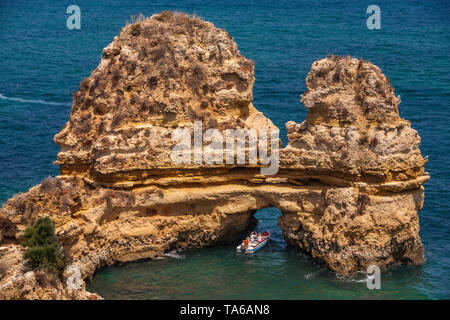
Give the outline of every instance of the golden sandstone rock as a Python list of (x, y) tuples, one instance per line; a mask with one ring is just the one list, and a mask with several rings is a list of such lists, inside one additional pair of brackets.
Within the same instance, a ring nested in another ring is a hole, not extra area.
[(139, 23), (126, 26), (103, 51), (104, 55), (99, 65), (74, 94), (71, 118), (54, 140), (61, 146), (57, 161), (61, 170), (61, 176), (46, 179), (39, 185), (9, 200), (0, 210), (0, 246), (10, 246), (9, 254), (0, 253), (0, 260), (10, 261), (10, 271), (0, 281), (0, 298), (64, 298), (87, 299), (97, 298), (84, 290), (84, 281), (79, 291), (68, 290), (63, 282), (46, 289), (33, 289), (34, 275), (23, 276), (19, 242), (25, 228), (40, 216), (49, 216), (55, 221), (57, 234), (70, 257), (70, 263), (80, 268), (82, 279), (91, 277), (98, 266), (155, 257), (169, 251), (225, 243), (235, 240), (255, 221), (253, 215), (257, 209), (276, 206), (282, 213), (279, 224), (287, 244), (301, 248), (340, 275), (364, 270), (373, 263), (381, 267), (403, 263), (423, 264), (423, 247), (420, 239), (418, 212), (422, 207), (424, 196), (423, 184), (430, 178), (424, 172), (425, 161), (419, 150), (420, 138), (409, 122), (400, 118), (398, 112), (400, 100), (379, 68), (368, 62), (348, 57), (331, 56), (314, 62), (306, 80), (307, 92), (302, 95), (302, 101), (310, 113), (301, 125), (291, 121), (286, 124), (290, 144), (279, 151), (279, 170), (273, 175), (260, 174), (262, 164), (192, 163), (174, 164), (170, 157), (174, 144), (171, 135), (178, 127), (194, 133), (196, 121), (202, 124), (202, 129), (265, 129), (276, 131), (276, 127), (251, 105), (255, 65), (240, 54), (234, 41), (226, 32), (198, 18), (179, 13), (164, 12)]

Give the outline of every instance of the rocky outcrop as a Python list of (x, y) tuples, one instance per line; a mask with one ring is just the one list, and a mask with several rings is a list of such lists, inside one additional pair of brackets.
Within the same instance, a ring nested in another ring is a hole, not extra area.
[(20, 242), (24, 229), (39, 217), (48, 215), (54, 220), (57, 234), (70, 258), (69, 263), (80, 268), (82, 279), (91, 277), (97, 268), (105, 265), (159, 256), (167, 252), (236, 241), (255, 221), (253, 215), (256, 210), (267, 207), (278, 207), (282, 213), (279, 224), (287, 243), (301, 248), (336, 272), (346, 274), (364, 270), (373, 263), (383, 268), (393, 264), (423, 262), (423, 247), (420, 239), (418, 213), (422, 206), (424, 195), (422, 184), (429, 179), (424, 170), (425, 161), (419, 151), (420, 138), (407, 121), (400, 118), (398, 112), (399, 99), (380, 69), (368, 62), (348, 57), (331, 56), (314, 62), (306, 80), (308, 91), (301, 96), (310, 113), (302, 124), (287, 122), (289, 144), (279, 152), (279, 171), (272, 176), (260, 173), (261, 163), (173, 163), (171, 156), (173, 131), (182, 128), (193, 134), (199, 122), (203, 133), (209, 129), (266, 129), (273, 133), (278, 129), (252, 105), (253, 63), (242, 56), (230, 36), (210, 23), (179, 13), (164, 12), (136, 24), (126, 26), (103, 51), (104, 55), (98, 67), (81, 83), (79, 91), (75, 93), (70, 119), (54, 140), (61, 146), (57, 161), (61, 170), (61, 176), (46, 179), (39, 185), (9, 200), (0, 210), (0, 244), (9, 248), (0, 252), (0, 262), (8, 263), (10, 271), (0, 279), (0, 298), (98, 298), (82, 289), (72, 292), (61, 281), (45, 289), (21, 290), (15, 281), (29, 288), (36, 284), (36, 277), (22, 268)]
[[(57, 162), (60, 166), (62, 174), (74, 174), (83, 175), (93, 183), (118, 187), (141, 184), (158, 173), (167, 180), (177, 168), (195, 170), (207, 167), (222, 168), (228, 171), (234, 167), (220, 165), (208, 166), (198, 163), (175, 165), (170, 152), (177, 142), (171, 139), (174, 128), (186, 128), (193, 134), (195, 121), (199, 121), (203, 132), (211, 128), (219, 129), (275, 128), (270, 120), (266, 118), (252, 106), (254, 75), (254, 62), (245, 58), (240, 54), (236, 44), (228, 33), (201, 19), (167, 12), (138, 23), (126, 26), (103, 51), (103, 57), (99, 65), (90, 76), (81, 82), (79, 91), (74, 93), (73, 106), (70, 120), (55, 138), (55, 142), (61, 146)], [(201, 176), (202, 169), (193, 174)]]
[(300, 206), (298, 212), (284, 214), (280, 219), (280, 226), (288, 243), (303, 248), (337, 272), (350, 273), (356, 270), (364, 270), (373, 263), (382, 267), (397, 263), (409, 262), (419, 264), (423, 262), (423, 248), (419, 234), (418, 211), (422, 208), (424, 195), (422, 184), (429, 179), (424, 170), (425, 161), (419, 150), (420, 138), (409, 122), (399, 117), (398, 108), (401, 99), (395, 95), (389, 81), (376, 66), (368, 62), (348, 57), (331, 56), (314, 62), (306, 80), (307, 92), (302, 95), (302, 101), (309, 111), (306, 119), (301, 125), (291, 121), (286, 124), (290, 144), (280, 153), (281, 171), (285, 171), (291, 182), (298, 184), (313, 179), (320, 185), (335, 186), (326, 189), (321, 199), (314, 205)]
[(419, 149), (420, 139), (416, 131), (412, 129), (409, 122), (399, 117), (398, 108), (401, 99), (395, 95), (389, 81), (381, 72), (379, 68), (370, 63), (348, 57), (342, 58), (334, 56), (314, 62), (306, 80), (307, 92), (302, 95), (302, 101), (309, 112), (305, 121), (301, 125), (291, 121), (286, 124), (288, 132), (289, 144), (282, 154), (281, 164), (287, 168), (336, 177), (340, 177), (347, 180), (371, 183), (382, 183), (414, 180), (425, 176), (424, 169), (425, 161), (422, 157)]
[(69, 289), (66, 284), (57, 277), (40, 270), (36, 271), (28, 270), (23, 261), (23, 249), (18, 246), (10, 246), (0, 251), (0, 268), (4, 268), (6, 274), (4, 277), (0, 272), (0, 299), (9, 300), (36, 300), (40, 299), (51, 300), (95, 300), (102, 299), (99, 295), (86, 291), (84, 281), (80, 282), (80, 286), (78, 290)]

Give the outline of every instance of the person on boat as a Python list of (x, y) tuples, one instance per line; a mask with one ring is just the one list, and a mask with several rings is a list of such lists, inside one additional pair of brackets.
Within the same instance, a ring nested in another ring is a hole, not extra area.
[(257, 237), (257, 236), (256, 232), (252, 231), (254, 232), (251, 232), (250, 236), (250, 240), (253, 242), (256, 241)]

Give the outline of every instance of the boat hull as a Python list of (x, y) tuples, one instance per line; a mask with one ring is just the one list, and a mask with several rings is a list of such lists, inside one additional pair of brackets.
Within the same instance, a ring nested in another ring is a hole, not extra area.
[(267, 236), (266, 238), (259, 242), (255, 243), (251, 243), (245, 248), (242, 243), (236, 248), (238, 252), (253, 253), (257, 252), (259, 250), (266, 245), (268, 241), (270, 236)]

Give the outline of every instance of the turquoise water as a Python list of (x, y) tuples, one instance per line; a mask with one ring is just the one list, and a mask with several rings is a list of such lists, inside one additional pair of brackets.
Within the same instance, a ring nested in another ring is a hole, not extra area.
[(120, 266), (106, 267), (97, 272), (92, 283), (88, 284), (88, 289), (110, 299), (282, 299), (384, 299), (388, 298), (399, 299), (426, 299), (424, 283), (416, 281), (423, 271), (423, 267), (407, 267), (393, 269), (382, 274), (381, 290), (367, 290), (367, 277), (362, 273), (349, 278), (338, 277), (323, 267), (315, 265), (308, 256), (298, 250), (286, 248), (281, 232), (277, 225), (277, 219), (280, 214), (277, 208), (260, 209), (255, 216), (259, 221), (256, 228), (258, 232), (269, 230), (272, 236), (266, 246), (253, 255), (237, 253), (234, 246), (191, 250), (184, 252), (171, 252), (160, 260), (130, 263)]
[[(421, 235), (425, 248), (426, 263), (420, 267), (404, 267), (392, 269), (382, 274), (382, 290), (370, 291), (365, 286), (363, 275), (350, 279), (341, 279), (313, 263), (300, 252), (285, 249), (276, 220), (276, 209), (267, 209), (258, 213), (261, 229), (268, 228), (275, 233), (272, 241), (254, 257), (236, 255), (232, 246), (183, 252), (184, 258), (167, 257), (163, 260), (134, 263), (102, 269), (95, 276), (88, 288), (108, 298), (401, 298), (450, 298), (450, 216), (450, 199), (446, 190), (450, 182), (450, 108), (450, 4), (446, 1), (347, 1), (211, 1), (207, 0), (175, 1), (166, 0), (146, 1), (43, 1), (3, 0), (0, 4), (0, 201), (4, 202), (15, 193), (23, 192), (49, 175), (56, 175), (59, 169), (52, 164), (59, 149), (51, 140), (69, 118), (71, 94), (99, 63), (102, 50), (121, 29), (131, 14), (143, 13), (147, 15), (166, 9), (175, 9), (197, 14), (225, 29), (234, 37), (242, 53), (256, 62), (254, 104), (280, 128), (283, 142), (286, 143), (284, 123), (289, 120), (303, 122), (307, 110), (297, 101), (305, 88), (304, 80), (312, 62), (331, 53), (365, 58), (380, 66), (403, 99), (399, 114), (410, 121), (422, 138), (422, 153), (429, 156), (428, 170), (432, 179), (427, 183), (424, 207), (420, 214)], [(381, 30), (367, 30), (365, 10), (371, 3), (381, 7)], [(66, 25), (66, 7), (76, 3), (81, 9), (81, 30), (67, 30)]]

